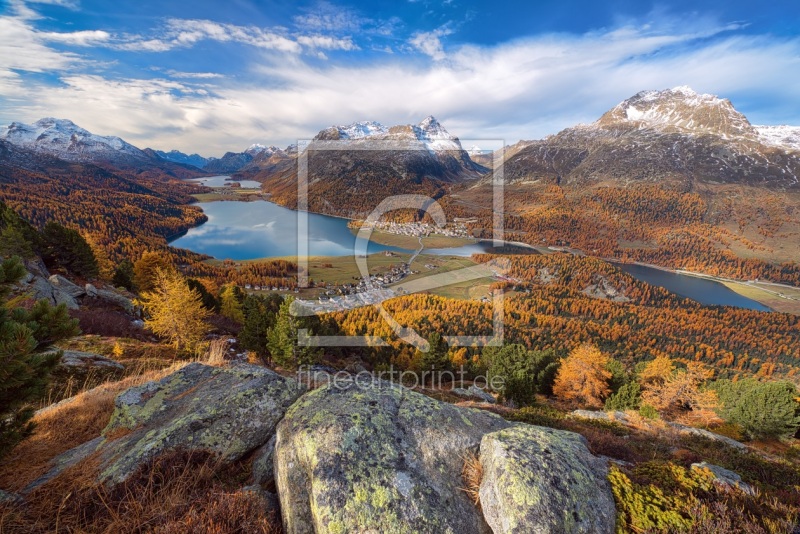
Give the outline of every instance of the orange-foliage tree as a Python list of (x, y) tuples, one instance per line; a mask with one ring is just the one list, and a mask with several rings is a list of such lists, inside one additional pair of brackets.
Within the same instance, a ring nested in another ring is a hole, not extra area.
[(584, 344), (572, 351), (567, 358), (563, 359), (557, 373), (553, 389), (554, 395), (562, 400), (571, 401), (577, 401), (585, 405), (593, 407), (600, 407), (611, 390), (609, 384), (611, 373), (606, 369), (610, 358), (595, 346), (588, 344)]

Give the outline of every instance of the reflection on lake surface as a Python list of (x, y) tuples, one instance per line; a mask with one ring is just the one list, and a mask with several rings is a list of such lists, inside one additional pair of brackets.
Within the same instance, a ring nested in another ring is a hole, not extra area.
[[(199, 203), (209, 220), (200, 226), (189, 230), (186, 234), (172, 242), (171, 245), (222, 259), (242, 260), (293, 256), (297, 256), (297, 212), (263, 200), (248, 202), (222, 201)], [(641, 265), (619, 264), (620, 268), (637, 279), (658, 286), (706, 305), (724, 305), (769, 312), (766, 306), (738, 294), (716, 281), (679, 274)], [(353, 256), (356, 237), (347, 226), (348, 220), (308, 212), (308, 256)], [(490, 251), (492, 241), (481, 241), (454, 248), (424, 249), (425, 254), (464, 256)], [(405, 249), (369, 242), (368, 253), (388, 251), (409, 252)]]
[(762, 311), (770, 311), (769, 308), (753, 300), (738, 294), (724, 285), (716, 281), (675, 273), (640, 265), (630, 264), (620, 264), (620, 268), (635, 278), (653, 285), (659, 286), (683, 297), (689, 298), (705, 305), (724, 305)]
[[(198, 227), (190, 229), (186, 234), (172, 242), (171, 245), (223, 259), (243, 260), (274, 257), (295, 256), (297, 252), (297, 212), (263, 200), (248, 202), (226, 201), (198, 203), (208, 217), (207, 222)], [(310, 213), (308, 217), (308, 252), (310, 256), (337, 256), (354, 255), (355, 236), (347, 226), (348, 220)], [(402, 249), (370, 242), (367, 252), (398, 251)]]
[(251, 180), (228, 180), (229, 176), (227, 175), (223, 175), (219, 176), (215, 176), (191, 179), (185, 180), (189, 182), (201, 184), (210, 187), (224, 187), (229, 185), (234, 182), (238, 182), (242, 188), (255, 189), (260, 189), (261, 185), (259, 182)]

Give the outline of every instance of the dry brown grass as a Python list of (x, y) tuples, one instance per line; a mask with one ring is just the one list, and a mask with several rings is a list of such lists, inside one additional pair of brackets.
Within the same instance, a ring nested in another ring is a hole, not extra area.
[(205, 363), (212, 366), (224, 366), (227, 362), (226, 356), (228, 352), (228, 348), (230, 344), (228, 340), (224, 338), (217, 338), (209, 342), (205, 357)]
[(12, 491), (19, 491), (31, 482), (48, 471), (51, 460), (61, 454), (100, 435), (101, 430), (106, 426), (113, 411), (115, 397), (124, 390), (152, 380), (158, 380), (184, 366), (187, 362), (182, 362), (165, 369), (144, 371), (136, 375), (129, 376), (121, 380), (104, 384), (41, 410), (35, 416), (33, 421), (36, 425), (34, 433), (15, 447), (0, 463), (0, 488)]
[(237, 533), (276, 534), (281, 532), (276, 512), (267, 498), (258, 493), (238, 489), (245, 475), (241, 466), (222, 466), (211, 453), (204, 451), (173, 451), (158, 457), (143, 465), (123, 483), (111, 488), (96, 483), (97, 466), (96, 459), (90, 458), (68, 469), (59, 476), (34, 491), (23, 506), (12, 511), (8, 505), (0, 507), (1, 532), (47, 532), (60, 533), (85, 532), (121, 534), (147, 532), (174, 534), (185, 532), (215, 534)]
[(469, 497), (476, 506), (480, 506), (480, 498), (479, 491), (483, 476), (483, 467), (477, 454), (471, 451), (467, 451), (463, 456), (462, 474), (462, 479), (465, 485), (462, 489)]

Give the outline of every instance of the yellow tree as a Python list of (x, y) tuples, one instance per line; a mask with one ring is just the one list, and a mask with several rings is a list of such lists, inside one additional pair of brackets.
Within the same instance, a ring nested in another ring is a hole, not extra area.
[(155, 251), (150, 251), (144, 253), (139, 260), (136, 261), (133, 268), (134, 274), (134, 283), (139, 292), (151, 291), (155, 286), (156, 273), (158, 269), (166, 271), (173, 268), (172, 262), (165, 254)]
[(596, 347), (589, 344), (585, 344), (572, 351), (568, 357), (563, 359), (557, 373), (553, 389), (554, 395), (560, 399), (581, 402), (589, 406), (598, 407), (602, 406), (604, 400), (610, 393), (609, 381), (611, 374), (606, 368), (610, 358)]
[(676, 371), (662, 383), (651, 383), (643, 386), (642, 400), (662, 412), (676, 411), (691, 412), (692, 418), (707, 422), (715, 418), (715, 410), (718, 406), (717, 392), (705, 388), (705, 384), (713, 375), (713, 371), (699, 362), (689, 362), (686, 369)]
[(638, 375), (637, 379), (641, 386), (645, 388), (649, 386), (661, 386), (674, 375), (675, 367), (670, 357), (664, 356), (659, 356), (646, 364), (642, 370)]
[(239, 323), (243, 323), (245, 319), (243, 310), (243, 306), (239, 298), (237, 288), (234, 284), (229, 284), (224, 286), (220, 296), (221, 308), (221, 314), (226, 317)]
[(168, 339), (178, 352), (197, 352), (199, 345), (211, 328), (205, 321), (211, 314), (202, 304), (201, 296), (197, 291), (190, 289), (185, 279), (177, 271), (156, 268), (152, 290), (144, 293), (136, 303), (142, 307), (146, 315), (145, 326), (161, 337)]

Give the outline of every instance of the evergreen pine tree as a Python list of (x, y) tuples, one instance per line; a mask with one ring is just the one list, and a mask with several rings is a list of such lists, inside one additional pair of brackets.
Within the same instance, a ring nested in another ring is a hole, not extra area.
[[(440, 373), (445, 371), (449, 371), (451, 366), (448, 351), (447, 344), (439, 333), (435, 332), (428, 336), (427, 340), (429, 344), (429, 350), (422, 353), (419, 360), (421, 371), (426, 372)], [(433, 376), (430, 380), (435, 381)]]
[(267, 296), (246, 295), (243, 305), (244, 322), (238, 336), (239, 344), (244, 348), (254, 352), (262, 358), (266, 358), (269, 354), (267, 343), (268, 334), (275, 324), (277, 314), (283, 301), (279, 295), (271, 294)]
[[(302, 328), (310, 329), (310, 321), (302, 317), (295, 317), (291, 312), (291, 305), (295, 298), (288, 296), (281, 305), (277, 315), (274, 327), (270, 330), (267, 336), (267, 347), (274, 362), (287, 369), (295, 369), (300, 366), (314, 364), (318, 359), (321, 351), (316, 347), (298, 345), (298, 330)], [(315, 333), (310, 330), (309, 335)]]
[(50, 220), (45, 226), (42, 232), (42, 237), (44, 245), (43, 252), (43, 257), (46, 263), (64, 268), (70, 272), (88, 279), (96, 278), (99, 274), (98, 262), (90, 245), (77, 231), (65, 227)]
[(49, 374), (60, 359), (61, 353), (40, 354), (41, 350), (51, 343), (78, 334), (77, 321), (69, 318), (65, 305), (53, 307), (45, 301), (40, 301), (30, 310), (12, 307), (8, 300), (11, 286), (24, 275), (25, 270), (18, 258), (11, 258), (0, 264), (0, 363), (0, 450), (0, 457), (32, 431), (33, 426), (30, 421), (33, 415), (31, 403), (44, 394), (47, 386)]
[(112, 278), (112, 282), (115, 286), (122, 287), (129, 290), (134, 290), (134, 265), (130, 260), (126, 258), (116, 267)]

